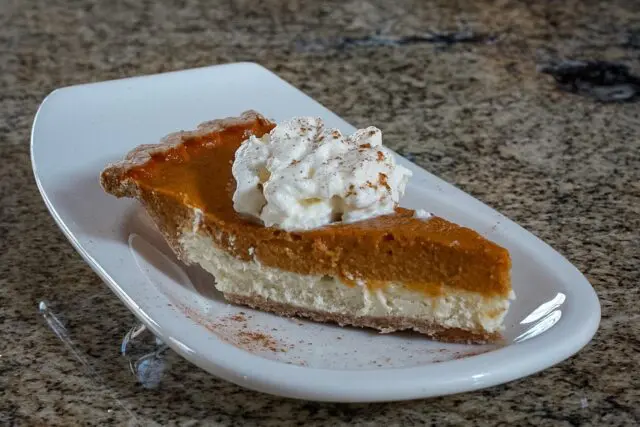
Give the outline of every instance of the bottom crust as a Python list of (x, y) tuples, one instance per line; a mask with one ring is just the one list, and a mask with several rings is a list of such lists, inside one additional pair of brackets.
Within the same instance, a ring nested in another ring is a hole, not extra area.
[(384, 317), (356, 316), (348, 314), (323, 312), (292, 306), (286, 304), (270, 301), (260, 296), (247, 296), (228, 293), (224, 293), (225, 299), (233, 303), (248, 306), (260, 310), (272, 312), (281, 316), (294, 317), (304, 317), (319, 322), (335, 323), (341, 326), (347, 326), (364, 327), (376, 329), (383, 333), (389, 333), (404, 330), (413, 330), (428, 336), (436, 340), (453, 343), (476, 344), (496, 343), (502, 341), (501, 333), (483, 333), (473, 332), (457, 328), (447, 328), (434, 323), (415, 319), (399, 317)]

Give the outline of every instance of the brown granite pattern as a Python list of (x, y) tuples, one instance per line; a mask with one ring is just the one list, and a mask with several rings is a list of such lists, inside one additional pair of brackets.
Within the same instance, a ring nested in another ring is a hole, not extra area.
[[(551, 58), (599, 59), (626, 63), (637, 75), (640, 69), (640, 3), (626, 0), (549, 2), (501, 1), (352, 1), (329, 3), (306, 1), (228, 1), (217, 3), (202, 1), (67, 1), (6, 0), (0, 3), (0, 325), (0, 425), (195, 425), (322, 425), (637, 425), (640, 420), (640, 375), (640, 313), (638, 309), (640, 274), (640, 103), (606, 104), (556, 90), (551, 77), (537, 73), (536, 64)], [(47, 213), (34, 184), (29, 165), (29, 130), (36, 108), (47, 93), (59, 86), (242, 60), (257, 61), (284, 77), (355, 125), (379, 124), (388, 145), (506, 214), (557, 248), (586, 274), (597, 290), (603, 307), (603, 323), (593, 342), (571, 359), (534, 376), (483, 391), (435, 399), (372, 405), (322, 404), (281, 399), (248, 391), (215, 379), (175, 356), (159, 390), (146, 390), (134, 382), (116, 347), (134, 319), (77, 255)], [(78, 362), (37, 315), (36, 303), (46, 297), (86, 358), (88, 368)], [(413, 37), (427, 31), (459, 31), (462, 24), (482, 37)]]

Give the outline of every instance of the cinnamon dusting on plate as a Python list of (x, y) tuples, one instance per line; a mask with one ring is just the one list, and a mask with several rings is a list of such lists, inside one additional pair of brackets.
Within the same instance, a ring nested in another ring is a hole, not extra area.
[(247, 322), (252, 316), (248, 316), (243, 312), (212, 318), (207, 318), (193, 309), (182, 304), (180, 307), (187, 317), (203, 326), (223, 340), (235, 346), (251, 353), (270, 352), (286, 352), (294, 346), (288, 346), (268, 333), (258, 330), (249, 329)]

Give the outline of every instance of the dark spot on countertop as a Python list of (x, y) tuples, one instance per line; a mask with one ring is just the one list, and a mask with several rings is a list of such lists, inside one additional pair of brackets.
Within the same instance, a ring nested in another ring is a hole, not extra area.
[(330, 49), (342, 50), (346, 49), (366, 47), (379, 47), (386, 46), (399, 47), (412, 45), (427, 44), (435, 45), (439, 48), (445, 48), (457, 44), (475, 44), (492, 43), (498, 40), (497, 36), (465, 29), (460, 31), (443, 32), (429, 31), (408, 35), (401, 35), (381, 34), (379, 31), (374, 34), (358, 37), (347, 36), (338, 38), (334, 40), (298, 41), (297, 44), (298, 50), (306, 51), (320, 51)]
[(622, 47), (630, 49), (640, 49), (640, 28), (634, 28), (636, 29), (629, 30), (627, 33), (626, 39), (624, 43), (623, 42)]
[(450, 45), (461, 43), (486, 43), (495, 41), (496, 37), (471, 31), (470, 29), (458, 32), (434, 32), (428, 31), (421, 34), (402, 36), (391, 36), (373, 35), (360, 38), (345, 37), (340, 40), (336, 47), (342, 49), (351, 47), (370, 46), (383, 46), (387, 45), (394, 46), (400, 46), (416, 44), (427, 44)]
[(602, 102), (616, 102), (637, 100), (640, 92), (640, 78), (630, 72), (629, 67), (623, 64), (601, 61), (564, 60), (553, 62), (539, 66), (539, 71), (554, 77), (558, 87), (562, 90), (589, 97)]

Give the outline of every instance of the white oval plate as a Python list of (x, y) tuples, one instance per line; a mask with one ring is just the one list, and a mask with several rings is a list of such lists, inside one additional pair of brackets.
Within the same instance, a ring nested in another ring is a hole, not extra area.
[(136, 316), (179, 354), (214, 375), (255, 390), (290, 397), (326, 401), (362, 402), (412, 399), (474, 390), (510, 381), (539, 371), (572, 356), (592, 338), (599, 324), (600, 308), (597, 296), (585, 277), (556, 251), (524, 229), (472, 197), (402, 158), (398, 160), (414, 172), (402, 205), (426, 209), (455, 222), (468, 226), (509, 249), (513, 260), (513, 284), (517, 297), (506, 318), (506, 345), (502, 347), (441, 344), (413, 334), (380, 335), (371, 331), (288, 319), (227, 304), (212, 287), (212, 278), (196, 268), (186, 268), (177, 262), (135, 201), (117, 199), (102, 192), (97, 178), (102, 168), (139, 144), (156, 142), (165, 134), (182, 129), (191, 129), (201, 122), (254, 109), (276, 120), (302, 115), (321, 116), (329, 125), (350, 133), (354, 128), (279, 77), (254, 63), (239, 63), (65, 88), (52, 92), (41, 105), (33, 126), (31, 144), (33, 171), (42, 195), (53, 217), (77, 250)]

